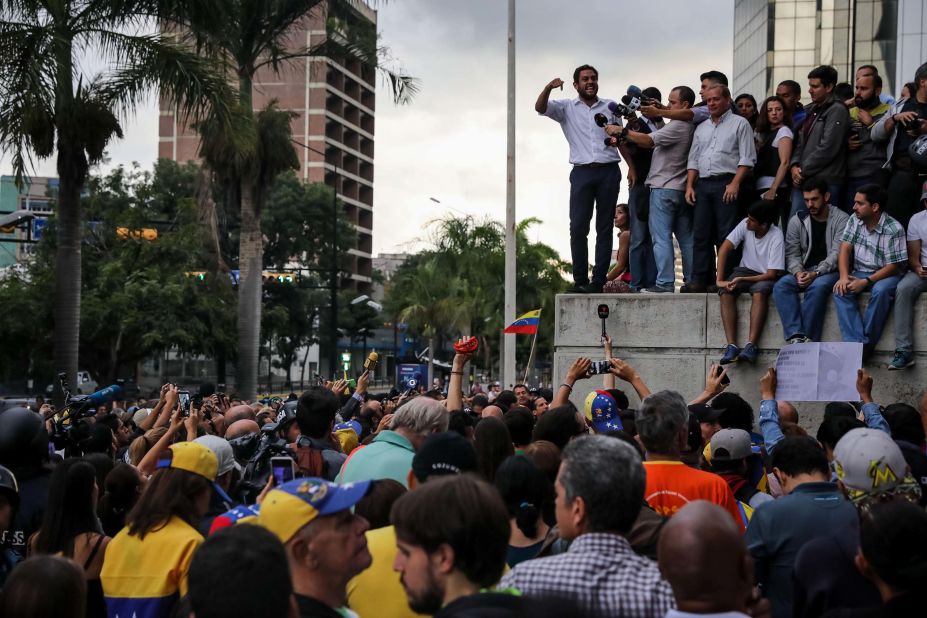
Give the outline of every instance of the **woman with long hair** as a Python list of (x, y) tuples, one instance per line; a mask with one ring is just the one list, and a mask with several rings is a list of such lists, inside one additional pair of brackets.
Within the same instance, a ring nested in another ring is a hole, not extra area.
[(48, 498), (41, 527), (29, 541), (29, 553), (59, 555), (72, 560), (82, 567), (87, 583), (87, 618), (97, 618), (106, 615), (100, 576), (105, 550), (110, 538), (104, 534), (96, 515), (96, 508), (99, 493), (96, 482), (96, 471), (92, 465), (79, 459), (66, 459), (56, 467), (50, 479)]
[(756, 125), (757, 161), (753, 171), (756, 178), (757, 199), (767, 200), (775, 202), (779, 210), (781, 222), (780, 226), (784, 233), (787, 227), (791, 206), (791, 192), (787, 175), (793, 146), (792, 118), (784, 100), (777, 96), (770, 96), (763, 102)]
[(758, 119), (760, 115), (757, 108), (757, 104), (756, 100), (752, 94), (744, 93), (739, 95), (735, 98), (733, 112), (747, 119), (752, 129), (755, 129)]
[(126, 517), (138, 500), (141, 490), (141, 478), (137, 469), (130, 465), (123, 463), (118, 463), (106, 477), (104, 484), (104, 492), (100, 502), (99, 511), (101, 523), (105, 533), (114, 537), (125, 525)]
[(496, 471), (503, 461), (514, 454), (514, 448), (509, 431), (505, 424), (501, 419), (493, 417), (484, 417), (478, 421), (474, 433), (474, 444), (477, 454), (479, 472), (482, 477), (490, 483), (494, 481)]
[(187, 573), (193, 553), (204, 540), (196, 527), (207, 512), (219, 463), (214, 453), (204, 445), (193, 442), (174, 443), (160, 455), (154, 472), (137, 502), (126, 518), (126, 526), (109, 544), (102, 570), (102, 583), (110, 616), (129, 616), (136, 615), (157, 618), (171, 615), (181, 597), (187, 593)]
[(16, 567), (10, 574), (0, 596), (0, 616), (9, 617), (50, 618), (85, 618), (85, 611), (87, 588), (85, 579), (78, 565), (64, 557), (44, 555), (29, 558)]
[(630, 231), (630, 218), (628, 205), (623, 203), (616, 206), (614, 225), (618, 230), (618, 247), (615, 265), (607, 273), (605, 285), (603, 291), (607, 293), (626, 293), (630, 291), (631, 274), (629, 268), (629, 254), (631, 238)]
[(496, 473), (495, 484), (505, 503), (510, 516), (511, 532), (506, 562), (510, 568), (523, 561), (536, 558), (547, 543), (551, 527), (545, 522), (544, 511), (554, 503), (554, 487), (544, 473), (533, 464), (531, 460), (524, 456), (516, 455), (505, 460)]

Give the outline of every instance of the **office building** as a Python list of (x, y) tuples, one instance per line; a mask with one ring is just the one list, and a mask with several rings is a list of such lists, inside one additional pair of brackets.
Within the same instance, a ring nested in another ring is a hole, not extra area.
[(56, 177), (27, 177), (22, 190), (16, 186), (14, 176), (0, 176), (0, 214), (9, 214), (19, 211), (28, 211), (35, 216), (32, 220), (21, 223), (10, 229), (0, 228), (0, 268), (14, 265), (33, 253), (34, 249), (33, 241), (37, 241), (45, 230), (48, 216), (52, 214), (53, 203), (57, 196), (59, 181)]
[[(372, 255), (374, 152), (375, 67), (354, 58), (343, 63), (321, 55), (284, 62), (277, 74), (268, 66), (259, 69), (254, 82), (254, 109), (261, 109), (274, 99), (280, 108), (297, 113), (291, 123), (294, 143), (300, 160), (299, 177), (310, 182), (323, 182), (334, 187), (344, 207), (343, 214), (357, 231), (356, 245), (349, 250), (346, 262), (350, 274), (344, 284), (362, 292), (370, 291), (372, 281)], [(199, 135), (162, 102), (159, 121), (159, 156), (182, 162), (197, 159)], [(302, 26), (293, 33), (294, 46), (314, 47), (325, 41), (327, 34), (328, 3), (324, 3), (307, 15)], [(377, 14), (361, 0), (352, 0), (353, 11), (342, 19), (363, 21), (365, 25), (375, 28)]]
[(927, 5), (920, 0), (734, 0), (734, 36), (732, 94), (753, 93), (758, 100), (773, 93), (778, 83), (787, 79), (798, 81), (806, 91), (807, 73), (818, 65), (832, 65), (837, 69), (840, 81), (853, 82), (854, 69), (867, 63), (876, 66), (883, 80), (883, 91), (897, 96), (903, 84), (912, 80), (915, 70), (927, 57)]

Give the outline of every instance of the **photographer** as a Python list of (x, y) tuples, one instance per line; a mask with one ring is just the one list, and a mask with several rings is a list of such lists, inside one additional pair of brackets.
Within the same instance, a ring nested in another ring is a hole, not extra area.
[(884, 167), (891, 170), (892, 176), (888, 186), (888, 212), (906, 227), (912, 215), (916, 212), (921, 186), (927, 173), (927, 168), (919, 167), (909, 154), (909, 146), (921, 135), (927, 132), (927, 62), (918, 67), (914, 77), (915, 91), (911, 96), (896, 103), (888, 113), (872, 127), (871, 138), (873, 142), (887, 142), (887, 160)]
[(318, 387), (304, 392), (297, 402), (296, 421), (300, 434), (295, 442), (296, 460), (300, 475), (323, 478), (330, 481), (335, 479), (346, 458), (332, 437), (332, 433), (338, 408), (338, 398), (329, 390)]

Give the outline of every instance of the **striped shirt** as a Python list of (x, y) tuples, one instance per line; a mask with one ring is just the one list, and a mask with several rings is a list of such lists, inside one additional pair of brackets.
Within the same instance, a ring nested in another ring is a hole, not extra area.
[(903, 227), (899, 222), (890, 216), (882, 213), (876, 226), (870, 231), (864, 222), (856, 216), (850, 216), (840, 241), (852, 244), (854, 261), (853, 270), (867, 272), (876, 272), (888, 264), (903, 263), (907, 261), (906, 233)]

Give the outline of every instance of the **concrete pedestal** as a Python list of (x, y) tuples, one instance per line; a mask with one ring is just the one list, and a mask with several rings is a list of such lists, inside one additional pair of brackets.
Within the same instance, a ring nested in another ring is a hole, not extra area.
[[(679, 391), (687, 401), (703, 391), (707, 369), (719, 360), (726, 342), (720, 316), (720, 303), (716, 294), (602, 294), (598, 295), (558, 295), (556, 299), (554, 389), (561, 382), (574, 359), (582, 355), (596, 361), (605, 357), (600, 343), (601, 321), (597, 316), (597, 305), (606, 303), (611, 311), (605, 327), (613, 342), (613, 355), (632, 364), (653, 392), (668, 389)], [(900, 371), (888, 371), (886, 366), (894, 352), (893, 320), (889, 319), (875, 353), (865, 365), (874, 378), (874, 399), (882, 405), (900, 401), (916, 406), (917, 398), (927, 385), (927, 329), (917, 327), (927, 323), (927, 297), (921, 296), (914, 311), (916, 367)], [(766, 326), (758, 343), (759, 353), (756, 365), (736, 364), (728, 370), (732, 382), (728, 390), (739, 394), (752, 404), (757, 415), (759, 404), (758, 384), (767, 367), (774, 365), (779, 349), (784, 346), (781, 323), (772, 298)], [(797, 402), (802, 426), (815, 431), (823, 412), (823, 402)], [(571, 399), (580, 408), (589, 391), (602, 388), (602, 376), (576, 382)], [(750, 297), (742, 294), (738, 302), (738, 322), (739, 344), (743, 344), (748, 334)], [(823, 340), (841, 341), (835, 308), (830, 304), (825, 318)], [(618, 380), (616, 386), (627, 393), (632, 407), (636, 408), (640, 402), (629, 385)], [(868, 294), (859, 301), (862, 309), (868, 301)]]

